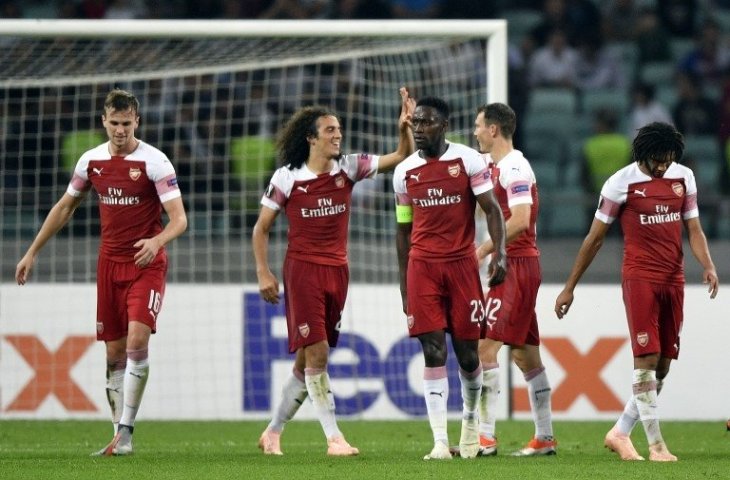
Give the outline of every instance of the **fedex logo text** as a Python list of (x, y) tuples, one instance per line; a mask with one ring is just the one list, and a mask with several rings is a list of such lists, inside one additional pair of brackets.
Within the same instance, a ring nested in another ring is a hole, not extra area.
[[(356, 385), (355, 393), (348, 397), (339, 397), (335, 391), (338, 414), (351, 415), (366, 411), (374, 405), (381, 395), (386, 395), (392, 404), (406, 415), (421, 416), (426, 415), (425, 404), (422, 394), (414, 389), (414, 382), (420, 389), (420, 379), (409, 378), (409, 369), (413, 360), (422, 358), (419, 341), (406, 336), (374, 342), (357, 333), (341, 332), (337, 349), (350, 349), (354, 354), (355, 362), (346, 364), (330, 363), (328, 371), (332, 379), (375, 380), (382, 382), (382, 387), (378, 388), (371, 382), (363, 382), (366, 387)], [(275, 335), (272, 329), (273, 319), (284, 317), (284, 305), (268, 305), (260, 299), (258, 293), (244, 293), (243, 332), (243, 390), (242, 409), (248, 412), (268, 412), (273, 408), (272, 401), (273, 386), (272, 363), (276, 361), (290, 361), (294, 358), (288, 351), (287, 336)], [(559, 364), (565, 374), (559, 384), (554, 384), (552, 405), (555, 412), (567, 412), (578, 398), (585, 397), (599, 412), (619, 412), (624, 406), (609, 385), (601, 378), (601, 371), (616, 355), (628, 340), (624, 338), (612, 337), (598, 338), (593, 346), (582, 354), (568, 338), (554, 337), (543, 339), (543, 347)], [(454, 352), (450, 350), (448, 355), (449, 389), (448, 408), (452, 411), (461, 411), (460, 386)], [(530, 412), (527, 388), (517, 387), (512, 389), (514, 412)]]

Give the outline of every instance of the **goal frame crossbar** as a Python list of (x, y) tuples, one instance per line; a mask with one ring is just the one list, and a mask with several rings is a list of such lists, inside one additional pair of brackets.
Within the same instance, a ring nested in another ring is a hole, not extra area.
[(486, 67), (492, 74), (487, 85), (486, 95), (488, 102), (507, 102), (507, 21), (503, 19), (471, 20), (312, 20), (305, 21), (285, 20), (110, 20), (8, 19), (0, 22), (0, 37), (75, 38), (223, 38), (268, 36), (291, 37), (350, 37), (367, 36), (396, 38), (400, 37), (433, 36), (458, 38), (479, 36), (472, 33), (466, 36), (464, 32), (481, 32), (487, 42)]

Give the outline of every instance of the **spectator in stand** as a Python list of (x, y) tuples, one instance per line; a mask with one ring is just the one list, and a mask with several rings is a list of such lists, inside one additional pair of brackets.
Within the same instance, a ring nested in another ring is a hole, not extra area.
[(23, 10), (18, 1), (12, 0), (7, 0), (0, 3), (0, 18), (23, 18)]
[(716, 102), (707, 97), (704, 93), (700, 79), (694, 74), (687, 72), (678, 72), (676, 79), (676, 88), (678, 95), (678, 100), (671, 112), (677, 129), (685, 135), (710, 135), (717, 136), (719, 132), (718, 109)]
[(570, 45), (575, 46), (582, 37), (594, 34), (593, 27), (587, 29), (586, 26), (600, 25), (601, 17), (600, 12), (590, 0), (545, 0), (542, 9), (544, 17), (542, 22), (529, 33), (538, 48), (546, 45), (552, 32), (557, 28), (563, 30)]
[(104, 18), (106, 10), (106, 0), (81, 0), (78, 5), (79, 14), (81, 18), (86, 19), (99, 19)]
[(638, 129), (652, 122), (660, 122), (673, 124), (671, 116), (666, 106), (655, 100), (655, 87), (649, 84), (637, 83), (632, 90), (632, 105), (629, 125), (628, 136), (632, 139), (636, 136)]
[(565, 0), (545, 0), (542, 7), (543, 20), (528, 34), (536, 48), (540, 48), (544, 46), (548, 43), (548, 39), (551, 33), (556, 29), (560, 29), (566, 32), (572, 28), (568, 23), (565, 10)]
[[(720, 143), (723, 148), (730, 146), (730, 67), (725, 70), (723, 77), (723, 85), (721, 91), (721, 96), (718, 115), (719, 133), (719, 137)], [(728, 157), (728, 161), (730, 161), (730, 157)]]
[(393, 14), (395, 18), (411, 19), (415, 18), (422, 19), (430, 19), (437, 18), (441, 10), (444, 0), (390, 0)]
[(638, 61), (639, 65), (649, 62), (667, 61), (671, 60), (671, 36), (660, 21), (656, 12), (653, 8), (647, 7), (641, 10), (637, 24), (636, 43), (638, 50)]
[(390, 3), (386, 0), (341, 0), (337, 3), (336, 18), (345, 19), (388, 19), (393, 17)]
[(662, 0), (658, 6), (658, 12), (661, 22), (664, 27), (671, 35), (685, 38), (689, 38), (693, 37), (696, 31), (697, 22), (700, 12), (697, 0)]
[[(616, 171), (629, 164), (631, 157), (631, 143), (629, 138), (619, 132), (617, 113), (609, 109), (599, 109), (594, 113), (593, 124), (593, 134), (586, 138), (582, 151), (583, 159), (583, 178), (586, 191), (594, 194), (598, 194), (606, 180)], [(595, 210), (594, 205), (590, 212), (591, 218)]]
[(499, 18), (501, 10), (497, 2), (466, 0), (450, 0), (442, 5), (441, 12), (437, 17), (447, 19), (474, 19)]
[(637, 1), (633, 0), (610, 0), (602, 3), (602, 31), (606, 40), (610, 42), (631, 42), (635, 40), (638, 30), (638, 25), (640, 17)]
[(578, 62), (578, 53), (567, 42), (567, 36), (562, 29), (556, 28), (549, 35), (547, 45), (536, 50), (529, 63), (529, 82), (532, 87), (553, 87), (574, 88), (577, 82), (576, 73)]
[(695, 48), (688, 53), (679, 63), (679, 69), (693, 74), (699, 77), (706, 87), (720, 87), (723, 73), (730, 65), (730, 44), (724, 36), (719, 24), (709, 19), (703, 25), (697, 36)]
[(107, 6), (104, 15), (104, 19), (137, 19), (146, 18), (148, 15), (148, 11), (144, 1), (142, 0), (112, 0)]
[(606, 47), (599, 35), (585, 36), (578, 45), (578, 57), (576, 71), (578, 88), (583, 91), (587, 91), (595, 89), (618, 89), (625, 88), (628, 83), (621, 67), (620, 60), (614, 52)]
[(330, 16), (334, 7), (334, 0), (275, 0), (270, 7), (261, 13), (259, 19), (322, 19)]

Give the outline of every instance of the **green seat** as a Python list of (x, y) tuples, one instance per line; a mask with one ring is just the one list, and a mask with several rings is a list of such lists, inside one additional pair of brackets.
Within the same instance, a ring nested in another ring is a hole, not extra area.
[(61, 142), (61, 164), (63, 169), (70, 174), (73, 170), (77, 162), (83, 153), (107, 141), (106, 136), (100, 130), (93, 129), (69, 132), (64, 135)]

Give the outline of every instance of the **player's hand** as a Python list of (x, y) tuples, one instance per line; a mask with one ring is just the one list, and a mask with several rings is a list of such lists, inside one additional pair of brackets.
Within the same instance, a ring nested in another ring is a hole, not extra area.
[(505, 280), (507, 271), (506, 256), (497, 254), (495, 253), (492, 257), (489, 263), (488, 272), (489, 277), (488, 286), (492, 287), (502, 283)]
[(561, 291), (556, 300), (555, 307), (555, 312), (558, 318), (561, 319), (567, 314), (573, 302), (574, 298), (573, 292), (566, 290)]
[(139, 250), (134, 257), (135, 265), (139, 267), (144, 267), (150, 264), (155, 258), (161, 246), (159, 242), (156, 238), (151, 238), (149, 239), (141, 239), (134, 244), (134, 248), (139, 248)]
[(411, 119), (416, 107), (416, 103), (415, 99), (411, 98), (408, 91), (406, 87), (402, 87), (398, 90), (402, 100), (401, 109), (399, 120), (399, 126), (404, 127), (411, 127)]
[(35, 261), (35, 257), (27, 253), (19, 262), (16, 267), (15, 278), (18, 285), (24, 285), (30, 276)]
[(476, 253), (479, 266), (481, 268), (485, 260), (491, 252), (490, 242), (486, 242), (476, 247)]
[(705, 270), (703, 274), (703, 283), (708, 285), (708, 291), (710, 294), (710, 298), (713, 299), (715, 298), (718, 292), (719, 286), (719, 281), (716, 272), (713, 270)]
[(280, 299), (279, 290), (279, 285), (278, 281), (271, 271), (267, 271), (260, 273), (257, 272), (258, 277), (259, 289), (261, 297), (268, 303), (274, 304), (278, 304)]

